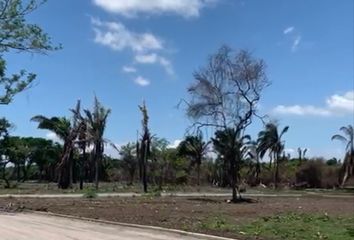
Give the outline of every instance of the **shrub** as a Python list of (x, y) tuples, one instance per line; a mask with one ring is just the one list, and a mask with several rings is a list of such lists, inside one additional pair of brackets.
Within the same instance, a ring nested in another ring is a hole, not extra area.
[(92, 188), (88, 188), (85, 192), (83, 196), (84, 198), (88, 198), (90, 199), (95, 198), (97, 197), (97, 193), (95, 189)]
[(338, 184), (338, 166), (329, 166), (325, 163), (323, 159), (313, 159), (304, 163), (296, 173), (296, 186), (302, 186), (310, 188), (335, 188)]

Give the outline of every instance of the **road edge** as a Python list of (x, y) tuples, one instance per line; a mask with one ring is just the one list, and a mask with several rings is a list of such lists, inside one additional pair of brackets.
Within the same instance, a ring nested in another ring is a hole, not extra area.
[(104, 224), (114, 225), (126, 227), (142, 229), (159, 231), (163, 232), (179, 234), (184, 236), (188, 236), (193, 237), (200, 239), (215, 240), (238, 240), (236, 239), (217, 236), (200, 233), (197, 233), (180, 230), (176, 229), (172, 229), (154, 226), (146, 225), (135, 224), (119, 222), (104, 220), (81, 217), (69, 215), (61, 214), (50, 212), (45, 212), (29, 210), (26, 210), (21, 213), (31, 213), (39, 215), (56, 217), (67, 218), (71, 219), (84, 221), (97, 223)]

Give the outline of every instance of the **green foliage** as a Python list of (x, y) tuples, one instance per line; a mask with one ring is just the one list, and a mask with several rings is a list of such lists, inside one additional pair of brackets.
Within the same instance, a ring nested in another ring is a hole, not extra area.
[(16, 0), (0, 0), (0, 85), (2, 86), (3, 90), (0, 96), (0, 104), (9, 104), (15, 95), (29, 87), (36, 77), (36, 75), (32, 73), (28, 73), (24, 70), (22, 70), (18, 73), (11, 76), (6, 76), (6, 62), (3, 58), (3, 53), (13, 50), (22, 52), (43, 53), (61, 48), (53, 46), (50, 38), (38, 25), (27, 23), (26, 16), (36, 10), (38, 6), (46, 1), (40, 0), (32, 0), (28, 1)]
[(215, 216), (217, 217), (212, 217), (208, 218), (200, 223), (200, 227), (204, 229), (218, 231), (237, 231), (237, 230), (236, 226), (230, 223), (229, 222), (225, 217), (221, 216)]
[(12, 124), (5, 118), (0, 118), (0, 139), (4, 138), (4, 137), (8, 136), (9, 132), (10, 128), (11, 130)]
[(329, 166), (334, 166), (338, 164), (338, 160), (336, 158), (333, 158), (328, 160), (327, 159), (326, 164)]
[(244, 233), (248, 236), (259, 237), (269, 239), (286, 239), (293, 240), (302, 239), (306, 240), (315, 239), (329, 239), (346, 240), (353, 239), (354, 235), (353, 233), (354, 217), (345, 218), (343, 217), (331, 217), (325, 213), (322, 215), (313, 215), (302, 213), (290, 213), (282, 215), (269, 217), (264, 217), (251, 223), (242, 226), (237, 230)]
[(92, 199), (97, 197), (98, 196), (96, 191), (95, 189), (90, 187), (91, 188), (87, 188), (84, 193), (83, 196), (85, 198)]
[(228, 232), (233, 232), (241, 236), (246, 239), (280, 239), (294, 240), (301, 239), (307, 240), (318, 239), (331, 239), (346, 240), (353, 239), (354, 235), (354, 217), (330, 217), (327, 213), (314, 215), (302, 213), (288, 213), (276, 216), (262, 217), (254, 221), (237, 225), (231, 223), (231, 220), (221, 215), (207, 218), (200, 223), (200, 227), (208, 230)]

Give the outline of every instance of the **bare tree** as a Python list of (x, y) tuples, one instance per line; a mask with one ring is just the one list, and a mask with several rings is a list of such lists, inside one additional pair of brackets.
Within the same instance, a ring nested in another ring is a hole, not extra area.
[(145, 103), (146, 102), (143, 102), (143, 106), (139, 106), (139, 108), (143, 116), (142, 123), (142, 136), (140, 146), (140, 153), (139, 155), (141, 159), (140, 160), (141, 168), (142, 172), (141, 177), (142, 177), (143, 189), (146, 194), (147, 190), (147, 161), (150, 154), (151, 136), (148, 125), (149, 118), (147, 109)]
[[(260, 99), (262, 90), (269, 85), (265, 71), (265, 64), (263, 60), (253, 58), (250, 52), (243, 50), (236, 52), (227, 46), (222, 46), (217, 53), (211, 56), (206, 66), (194, 73), (195, 82), (187, 89), (192, 98), (187, 104), (187, 114), (194, 122), (191, 128), (197, 128), (210, 127), (216, 130), (224, 130), (233, 129), (233, 133), (241, 140), (245, 130), (252, 122), (253, 116), (257, 116), (257, 105)], [(231, 184), (233, 192), (233, 201), (237, 201), (240, 196), (238, 189), (237, 172), (238, 166), (242, 160), (240, 154), (236, 154), (239, 156), (229, 156), (230, 175)]]

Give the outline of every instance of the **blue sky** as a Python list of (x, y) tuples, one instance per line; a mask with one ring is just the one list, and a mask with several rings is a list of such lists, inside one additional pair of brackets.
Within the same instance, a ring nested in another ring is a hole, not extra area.
[[(305, 0), (291, 1), (271, 0), (267, 1), (259, 0), (240, 1), (236, 0), (172, 0), (168, 1), (154, 0), (149, 1), (141, 0), (66, 0), (48, 2), (30, 16), (28, 21), (37, 23), (50, 34), (54, 43), (62, 43), (63, 49), (44, 56), (12, 53), (6, 55), (9, 74), (23, 68), (38, 74), (35, 87), (17, 96), (12, 104), (1, 107), (0, 112), (16, 125), (13, 135), (53, 137), (45, 131), (36, 129), (36, 124), (29, 121), (32, 116), (39, 114), (50, 116), (69, 116), (68, 109), (74, 106), (77, 99), (81, 99), (86, 109), (92, 106), (94, 94), (111, 110), (106, 137), (119, 144), (136, 139), (136, 132), (140, 127), (140, 113), (137, 106), (145, 99), (150, 113), (152, 132), (158, 136), (167, 138), (171, 143), (183, 138), (186, 128), (190, 123), (176, 106), (181, 98), (188, 98), (186, 89), (193, 81), (193, 72), (205, 64), (208, 56), (213, 53), (224, 43), (236, 49), (248, 49), (257, 57), (265, 59), (267, 66), (267, 73), (272, 85), (264, 92), (259, 111), (279, 121), (281, 127), (290, 125), (289, 132), (285, 135), (286, 145), (290, 152), (298, 147), (310, 148), (309, 156), (342, 157), (344, 147), (339, 143), (333, 142), (329, 139), (343, 125), (353, 124), (354, 96), (353, 51), (354, 8), (352, 0)], [(261, 130), (261, 124), (257, 123), (249, 128), (249, 133), (254, 136)]]

